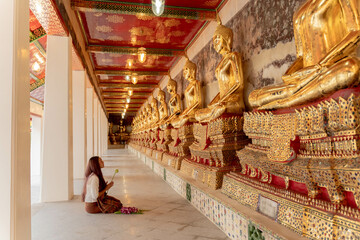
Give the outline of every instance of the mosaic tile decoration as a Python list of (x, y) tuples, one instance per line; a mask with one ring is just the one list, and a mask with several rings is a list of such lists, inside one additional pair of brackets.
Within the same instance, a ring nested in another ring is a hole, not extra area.
[(34, 90), (30, 92), (30, 96), (35, 99), (41, 102), (44, 102), (44, 91), (45, 85), (41, 86)]
[[(249, 224), (251, 224), (251, 229), (256, 232), (253, 236), (257, 236), (256, 234), (261, 232), (261, 238), (250, 238), (253, 239), (278, 240), (279, 238), (274, 236), (272, 233), (260, 228), (255, 223), (241, 215), (206, 193), (182, 179), (182, 178), (178, 176), (172, 171), (168, 170), (162, 165), (140, 153), (140, 158), (145, 163), (144, 159), (146, 159), (146, 165), (153, 169), (154, 173), (165, 180), (177, 193), (186, 199), (191, 199), (190, 203), (225, 233), (230, 239), (239, 240), (249, 240)], [(129, 151), (139, 156), (139, 153), (133, 148), (129, 146)]]

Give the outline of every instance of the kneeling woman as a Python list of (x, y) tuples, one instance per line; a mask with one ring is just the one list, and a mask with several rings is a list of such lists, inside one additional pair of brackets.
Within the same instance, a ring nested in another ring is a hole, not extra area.
[(101, 169), (104, 167), (104, 163), (102, 159), (97, 156), (93, 156), (89, 161), (85, 173), (85, 181), (82, 195), (82, 199), (85, 203), (85, 210), (89, 213), (112, 213), (117, 211), (121, 209), (122, 203), (117, 199), (111, 196), (107, 196), (106, 192), (114, 185), (113, 181), (107, 184), (104, 179)]

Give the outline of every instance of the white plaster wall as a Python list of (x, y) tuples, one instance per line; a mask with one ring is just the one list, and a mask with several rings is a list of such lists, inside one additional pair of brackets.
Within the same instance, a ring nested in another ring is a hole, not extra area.
[(98, 124), (98, 129), (97, 127), (98, 133), (98, 139), (97, 143), (98, 155), (102, 156), (103, 155), (102, 148), (102, 121), (103, 121), (101, 117), (102, 109), (101, 104), (98, 98), (98, 110), (97, 114)]
[(30, 120), (29, 89), (29, 2), (25, 0), (6, 0), (0, 1), (0, 8), (3, 12), (0, 15), (0, 21), (2, 24), (2, 37), (0, 47), (1, 58), (0, 70), (1, 74), (0, 103), (1, 114), (0, 123), (0, 149), (1, 153), (0, 186), (1, 191), (0, 206), (0, 239), (7, 239), (26, 240), (31, 238), (30, 180), (30, 137), (29, 120)]
[(72, 145), (73, 141), (72, 128), (72, 95), (71, 42), (71, 38), (47, 35), (47, 54), (46, 77), (46, 81), (44, 99), (45, 103), (44, 110), (44, 119), (43, 153), (42, 157), (43, 161), (42, 172), (41, 195), (41, 201), (45, 202), (60, 201), (65, 201), (71, 199), (73, 195), (73, 156)]
[(86, 122), (85, 113), (85, 71), (73, 71), (73, 82), (72, 80), (73, 86), (73, 150), (74, 172), (74, 178), (77, 179), (84, 177), (85, 168), (87, 163), (86, 160), (86, 130), (85, 126)]
[(99, 155), (98, 146), (98, 121), (98, 105), (99, 107), (97, 95), (94, 92), (94, 97), (93, 101), (94, 107), (93, 116), (94, 120), (93, 124), (94, 128), (94, 156), (95, 156)]
[(87, 162), (93, 155), (94, 157), (94, 119), (93, 115), (94, 101), (93, 102), (94, 95), (93, 97), (94, 91), (92, 87), (86, 89), (86, 119), (87, 139)]
[(31, 140), (31, 176), (40, 176), (41, 174), (41, 170), (40, 172), (41, 166), (41, 145), (42, 143), (41, 139), (42, 133), (42, 119), (41, 117), (32, 115), (31, 117), (32, 119)]
[(102, 144), (103, 154), (105, 154), (107, 150), (108, 146), (108, 120), (104, 111), (102, 111), (102, 140), (103, 138)]

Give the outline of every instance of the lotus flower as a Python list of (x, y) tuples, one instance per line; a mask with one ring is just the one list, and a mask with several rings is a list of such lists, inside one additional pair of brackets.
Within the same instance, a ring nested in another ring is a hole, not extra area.
[(115, 169), (114, 173), (111, 180), (112, 182), (115, 176), (119, 171), (118, 169)]
[(134, 207), (123, 207), (118, 211), (114, 213), (119, 214), (143, 214), (143, 211), (145, 210), (139, 210), (138, 208)]

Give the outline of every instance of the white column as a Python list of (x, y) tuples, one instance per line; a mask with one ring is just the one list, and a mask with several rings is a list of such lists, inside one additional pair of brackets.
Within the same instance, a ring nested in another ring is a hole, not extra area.
[(0, 148), (1, 152), (0, 185), (1, 192), (0, 205), (0, 239), (8, 239), (25, 240), (31, 238), (30, 163), (30, 131), (29, 76), (29, 2), (25, 0), (8, 0), (6, 1), (0, 1), (0, 8), (3, 12), (0, 15), (0, 22), (2, 22), (2, 38), (0, 46), (1, 59), (0, 70), (1, 74), (0, 103), (1, 114), (0, 123)]
[(102, 109), (102, 107), (100, 101), (98, 101), (98, 153), (101, 157), (102, 155), (103, 154), (101, 145), (102, 141), (102, 121), (103, 121), (101, 117)]
[(44, 120), (43, 153), (43, 161), (41, 198), (42, 202), (62, 201), (71, 199), (73, 195), (73, 147), (72, 108), (72, 94), (71, 41), (71, 37), (61, 37), (48, 35), (47, 40), (47, 52), (46, 79), (44, 99), (45, 104), (43, 122)]
[(94, 132), (94, 156), (99, 155), (98, 146), (98, 101), (97, 96), (94, 92), (94, 97), (93, 102), (94, 100), (94, 110), (93, 114), (94, 118), (94, 126), (93, 124)]
[(103, 141), (102, 144), (103, 152), (105, 153), (107, 150), (108, 134), (108, 120), (106, 116), (105, 112), (102, 112), (103, 124), (102, 123), (103, 135), (102, 133), (103, 137)]
[(93, 88), (87, 88), (86, 91), (86, 116), (87, 122), (86, 126), (87, 130), (87, 162), (93, 155), (94, 157), (94, 126), (93, 121), (94, 123), (93, 112), (93, 102), (94, 104), (93, 97), (93, 92), (94, 94)]
[(42, 130), (42, 118), (39, 116), (32, 115), (31, 118), (32, 118), (31, 137), (31, 176), (38, 176), (42, 175), (40, 170), (41, 168), (40, 164), (41, 154), (41, 142)]
[(87, 163), (86, 158), (87, 158), (86, 139), (86, 133), (85, 98), (85, 71), (73, 71), (73, 80), (72, 78), (73, 86), (72, 84), (73, 90), (73, 150), (74, 172), (74, 179), (84, 178), (85, 167)]

